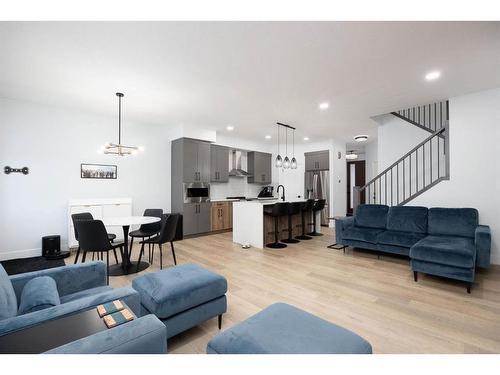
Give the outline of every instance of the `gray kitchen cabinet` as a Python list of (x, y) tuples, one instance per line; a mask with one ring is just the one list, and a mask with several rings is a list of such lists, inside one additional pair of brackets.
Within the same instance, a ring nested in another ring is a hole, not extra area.
[(270, 184), (272, 180), (272, 155), (268, 153), (257, 152), (251, 151), (253, 152), (248, 152), (247, 159), (248, 173), (251, 175), (247, 178), (248, 183), (267, 184)]
[(308, 171), (325, 170), (329, 170), (329, 150), (320, 151), (305, 153), (305, 170)]
[(211, 231), (211, 218), (210, 216), (211, 206), (210, 202), (205, 202), (201, 203), (184, 203), (183, 218), (183, 235), (189, 235), (203, 233)]
[(180, 163), (182, 166), (182, 176), (183, 182), (210, 182), (210, 143), (183, 138), (174, 141), (176, 143), (172, 153), (176, 163)]
[(215, 145), (210, 145), (210, 158), (211, 162), (210, 169), (210, 182), (229, 182), (229, 148), (227, 147)]

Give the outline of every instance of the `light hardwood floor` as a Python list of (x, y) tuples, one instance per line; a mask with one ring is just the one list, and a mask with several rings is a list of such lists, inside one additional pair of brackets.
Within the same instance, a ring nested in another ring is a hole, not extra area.
[[(462, 283), (424, 275), (420, 275), (418, 284), (414, 282), (408, 259), (385, 255), (378, 258), (373, 253), (350, 249), (345, 253), (325, 247), (334, 242), (332, 229), (326, 229), (326, 235), (278, 250), (270, 249), (243, 249), (232, 242), (232, 233), (222, 233), (188, 239), (176, 243), (177, 264), (195, 263), (225, 276), (228, 281), (228, 310), (223, 319), (223, 330), (228, 328), (275, 302), (287, 302), (355, 332), (367, 339), (372, 345), (375, 353), (500, 353), (500, 269), (497, 265), (488, 271), (480, 271), (472, 290), (472, 294), (468, 295)], [(207, 342), (219, 332), (216, 318), (168, 340), (169, 353), (205, 353)], [(136, 275), (112, 277), (110, 283), (114, 287), (128, 286)], [(164, 251), (164, 268), (173, 265), (170, 249), (167, 245)], [(159, 271), (159, 254), (156, 248), (154, 264), (143, 272)], [(137, 258), (139, 248), (134, 246), (133, 259)], [(66, 261), (72, 262), (73, 256)]]

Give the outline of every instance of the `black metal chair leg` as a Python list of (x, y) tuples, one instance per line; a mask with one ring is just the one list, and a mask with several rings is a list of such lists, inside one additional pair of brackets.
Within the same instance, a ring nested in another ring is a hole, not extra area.
[(222, 314), (220, 315), (218, 315), (218, 326), (219, 330), (221, 330), (222, 324)]
[(176, 257), (174, 247), (173, 242), (170, 242), (171, 246), (172, 256), (173, 254), (174, 265), (176, 265), (177, 264), (176, 259)]
[(74, 263), (75, 264), (77, 263), (80, 252), (80, 248), (78, 245), (78, 247)]
[(113, 250), (114, 256), (116, 263), (116, 264), (120, 263), (118, 261), (117, 255), (115, 247)]
[(153, 242), (151, 249), (151, 253), (150, 264), (153, 264), (154, 260), (154, 245), (155, 245)]
[[(133, 246), (134, 237), (131, 237), (129, 251), (130, 256), (132, 254), (132, 250)], [(127, 250), (128, 249), (125, 249), (125, 253)]]
[(158, 244), (160, 251), (160, 269), (162, 269), (162, 245), (160, 244)]
[(107, 285), (109, 285), (109, 251), (106, 251), (106, 255), (107, 271)]
[(82, 263), (84, 263), (86, 259), (86, 257), (87, 251), (84, 251), (82, 255)]
[(139, 272), (139, 269), (142, 257), (144, 250), (144, 243), (142, 243), (141, 250), (139, 254), (139, 258), (137, 264), (137, 272)]
[(92, 255), (92, 261), (94, 261), (95, 257), (95, 252), (93, 252)]

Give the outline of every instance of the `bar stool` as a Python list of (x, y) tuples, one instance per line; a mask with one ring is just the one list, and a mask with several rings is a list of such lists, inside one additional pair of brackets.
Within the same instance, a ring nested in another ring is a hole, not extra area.
[(320, 211), (324, 209), (326, 203), (326, 199), (322, 199), (315, 201), (313, 207), (312, 206), (313, 217), (313, 221), (312, 226), (313, 224), (313, 231), (309, 233), (308, 234), (308, 235), (313, 236), (321, 236), (324, 234), (317, 232), (316, 231), (316, 212)]
[(294, 238), (301, 240), (310, 240), (313, 238), (305, 234), (306, 226), (305, 219), (306, 212), (307, 212), (311, 211), (314, 204), (314, 200), (310, 199), (304, 202), (301, 202), (301, 220), (302, 234)]
[(264, 210), (264, 214), (269, 216), (274, 217), (275, 225), (275, 231), (274, 229), (275, 237), (275, 242), (273, 243), (266, 244), (266, 247), (278, 249), (287, 247), (286, 243), (281, 243), (279, 239), (279, 217), (288, 215), (290, 203), (284, 203), (280, 202), (274, 204), (271, 210)]
[(292, 222), (292, 215), (296, 215), (300, 213), (301, 213), (302, 203), (303, 202), (292, 202), (294, 203), (289, 203), (288, 212), (288, 238), (280, 240), (284, 243), (288, 243), (292, 244), (301, 242), (299, 240), (292, 237), (293, 233)]

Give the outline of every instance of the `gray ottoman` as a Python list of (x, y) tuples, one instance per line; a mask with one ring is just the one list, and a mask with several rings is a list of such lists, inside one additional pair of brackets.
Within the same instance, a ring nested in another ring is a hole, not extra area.
[(270, 306), (239, 324), (214, 337), (207, 345), (207, 353), (212, 354), (372, 354), (371, 345), (363, 338), (352, 332), (290, 305), (282, 303), (277, 303)]
[(172, 337), (209, 319), (218, 316), (220, 330), (222, 315), (227, 309), (226, 294), (227, 288), (227, 282), (224, 277), (194, 264), (186, 264), (139, 276), (133, 280), (132, 286), (140, 295), (143, 315), (153, 313), (167, 326), (167, 338)]

